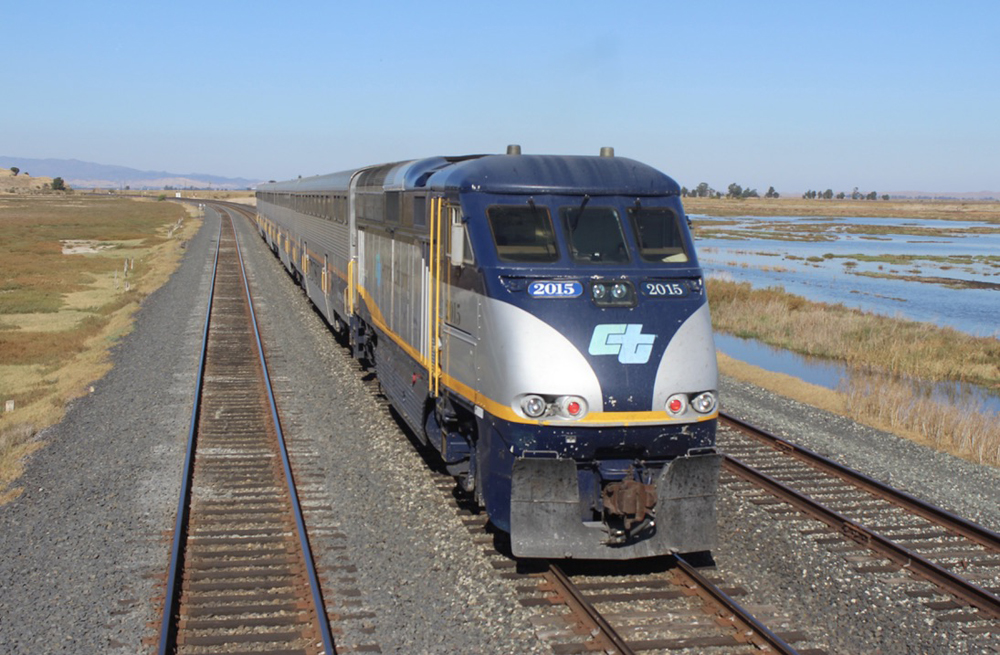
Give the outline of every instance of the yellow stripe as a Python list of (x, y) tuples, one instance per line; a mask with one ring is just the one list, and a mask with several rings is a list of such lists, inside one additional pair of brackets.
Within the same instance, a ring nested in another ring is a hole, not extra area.
[(399, 347), (415, 360), (426, 368), (428, 368), (428, 362), (421, 354), (398, 335), (391, 330), (386, 323), (382, 314), (370, 295), (364, 287), (358, 286), (358, 294), (369, 308), (373, 324), (381, 330)]
[[(536, 420), (524, 418), (515, 412), (510, 406), (494, 401), (450, 376), (444, 375), (445, 386), (496, 417), (509, 422), (524, 424), (552, 426), (552, 425), (565, 426), (579, 425), (589, 427), (608, 425), (627, 427), (631, 426), (676, 424), (682, 421), (671, 417), (664, 411), (620, 412), (590, 412), (581, 420)], [(697, 417), (696, 423), (715, 419), (719, 416), (717, 411), (709, 415)]]

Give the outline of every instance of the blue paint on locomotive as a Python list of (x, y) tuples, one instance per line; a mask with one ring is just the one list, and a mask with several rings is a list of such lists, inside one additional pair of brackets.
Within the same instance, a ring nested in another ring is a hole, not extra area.
[(460, 161), (445, 168), (430, 177), (427, 186), (464, 193), (468, 191), (499, 194), (572, 194), (578, 198), (584, 194), (598, 195), (659, 196), (671, 195), (679, 198), (680, 188), (675, 180), (654, 168), (631, 159), (619, 157), (555, 156), (547, 155), (493, 155)]

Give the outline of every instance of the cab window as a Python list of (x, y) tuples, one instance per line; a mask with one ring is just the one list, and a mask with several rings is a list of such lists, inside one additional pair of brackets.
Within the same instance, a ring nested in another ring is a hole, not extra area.
[(638, 241), (640, 258), (648, 262), (673, 263), (689, 262), (689, 258), (681, 234), (677, 214), (672, 210), (665, 208), (630, 208), (628, 212)]
[(550, 215), (546, 207), (538, 205), (519, 205), (515, 206), (493, 206), (486, 209), (498, 255), (502, 261), (517, 262), (554, 262), (558, 260), (559, 254)]
[(606, 263), (621, 263), (630, 261), (618, 212), (613, 207), (579, 207), (565, 206), (560, 208), (560, 215), (568, 235), (570, 251), (574, 262), (599, 264)]

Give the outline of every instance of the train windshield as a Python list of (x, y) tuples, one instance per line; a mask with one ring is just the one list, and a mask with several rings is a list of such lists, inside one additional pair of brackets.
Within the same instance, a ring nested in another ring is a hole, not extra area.
[(622, 263), (630, 261), (618, 212), (613, 207), (595, 207), (583, 206), (577, 207), (563, 206), (559, 211), (569, 242), (569, 246), (574, 262), (581, 263)]
[(554, 262), (558, 260), (559, 253), (550, 215), (547, 206), (529, 205), (505, 206), (501, 205), (488, 207), (487, 213), (499, 257), (502, 261), (515, 262)]
[(640, 257), (645, 261), (650, 262), (681, 263), (690, 261), (681, 234), (677, 214), (672, 210), (665, 208), (648, 208), (634, 207), (627, 210), (638, 241)]

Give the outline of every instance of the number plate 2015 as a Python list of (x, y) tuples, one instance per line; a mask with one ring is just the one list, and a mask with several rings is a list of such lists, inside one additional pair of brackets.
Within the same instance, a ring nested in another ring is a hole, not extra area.
[(665, 282), (645, 281), (641, 284), (641, 288), (644, 295), (656, 297), (682, 297), (687, 296), (689, 290), (688, 285), (680, 282)]
[(528, 294), (535, 298), (569, 298), (581, 296), (583, 292), (583, 287), (580, 282), (572, 281), (533, 281), (528, 286)]

